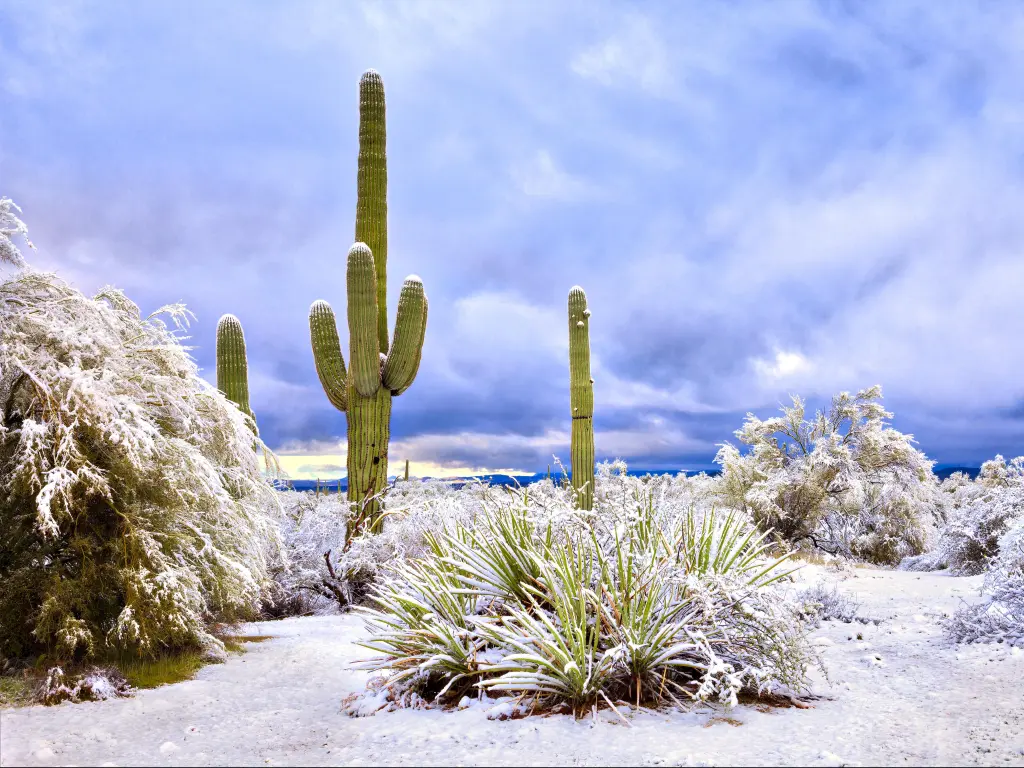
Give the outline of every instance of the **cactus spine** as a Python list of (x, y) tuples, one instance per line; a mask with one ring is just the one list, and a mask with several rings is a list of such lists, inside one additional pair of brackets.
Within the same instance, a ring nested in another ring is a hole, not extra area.
[(229, 399), (234, 402), (243, 413), (250, 417), (255, 432), (255, 416), (250, 408), (249, 398), (246, 350), (243, 330), (240, 322), (233, 314), (226, 314), (218, 321), (216, 346), (217, 368), (217, 388)]
[(571, 459), (572, 486), (576, 493), (579, 509), (589, 510), (593, 509), (594, 476), (593, 383), (590, 369), (589, 312), (584, 291), (577, 285), (570, 290), (568, 299), (569, 333), (570, 402), (572, 408)]
[(386, 304), (387, 217), (387, 189), (385, 103), (382, 79), (376, 72), (367, 71), (359, 81), (360, 110), (355, 241), (347, 256), (348, 319), (350, 367), (346, 370), (333, 310), (325, 301), (317, 301), (310, 308), (310, 336), (318, 376), (331, 404), (348, 415), (348, 501), (357, 506), (356, 519), (373, 523), (381, 513), (381, 494), (387, 486), (388, 452), (392, 398), (403, 393), (413, 382), (419, 367), (427, 319), (427, 300), (421, 280), (415, 275), (407, 277), (401, 289), (393, 338), (389, 341)]

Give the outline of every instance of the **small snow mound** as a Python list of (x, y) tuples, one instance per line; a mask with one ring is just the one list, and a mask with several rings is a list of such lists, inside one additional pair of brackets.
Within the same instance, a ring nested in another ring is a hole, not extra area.
[(352, 717), (366, 717), (371, 716), (390, 705), (388, 690), (385, 686), (373, 693), (368, 693), (346, 699), (342, 704), (342, 711)]
[(823, 760), (825, 765), (832, 766), (859, 766), (860, 763), (846, 760), (832, 752), (826, 750), (821, 752), (819, 756), (821, 760)]
[(181, 749), (176, 745), (170, 741), (166, 741), (160, 745), (159, 749), (160, 753), (166, 756), (171, 754)]

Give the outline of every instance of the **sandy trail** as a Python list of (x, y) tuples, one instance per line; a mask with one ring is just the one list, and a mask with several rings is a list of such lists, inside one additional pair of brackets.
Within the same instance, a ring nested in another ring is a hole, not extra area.
[[(744, 705), (728, 713), (708, 708), (686, 714), (633, 714), (628, 729), (611, 712), (577, 722), (564, 715), (511, 721), (488, 720), (484, 706), (455, 712), (402, 711), (355, 719), (339, 714), (341, 697), (363, 688), (367, 675), (346, 670), (349, 662), (367, 654), (351, 643), (364, 634), (359, 621), (351, 617), (304, 618), (250, 625), (246, 631), (277, 636), (222, 664), (203, 668), (195, 680), (138, 693), (134, 699), (0, 711), (0, 763), (4, 765), (293, 765), (574, 764), (713, 765), (721, 764), (914, 765), (1024, 765), (1024, 652), (999, 646), (950, 647), (936, 621), (976, 594), (981, 578), (954, 578), (943, 574), (857, 569), (855, 575), (840, 582), (840, 588), (859, 597), (862, 616), (883, 620), (879, 625), (826, 622), (812, 636), (822, 649), (831, 683), (815, 675), (814, 692), (825, 697), (809, 709), (762, 711)], [(810, 566), (803, 578), (836, 578)]]

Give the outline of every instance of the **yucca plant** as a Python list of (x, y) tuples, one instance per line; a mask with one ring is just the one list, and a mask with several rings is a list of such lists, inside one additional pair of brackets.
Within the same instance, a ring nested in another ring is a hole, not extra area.
[(723, 517), (712, 508), (697, 524), (697, 516), (692, 511), (681, 519), (674, 536), (676, 559), (686, 573), (700, 576), (727, 574), (743, 578), (747, 586), (764, 587), (796, 571), (798, 567), (782, 572), (778, 567), (792, 556), (792, 551), (769, 560), (774, 544), (768, 538), (770, 531), (760, 532), (732, 510)]
[(458, 573), (465, 591), (494, 599), (517, 602), (526, 606), (538, 598), (543, 605), (547, 598), (533, 589), (539, 584), (545, 553), (551, 549), (553, 531), (548, 527), (543, 538), (537, 537), (534, 525), (529, 521), (525, 504), (522, 508), (509, 505), (485, 517), (481, 525), (470, 529), (456, 529), (442, 541), (428, 533), (427, 540), (436, 555)]
[(500, 647), (513, 651), (491, 669), (502, 675), (481, 681), (481, 687), (489, 690), (528, 693), (551, 697), (567, 702), (575, 714), (582, 713), (597, 701), (614, 670), (614, 656), (603, 652), (598, 598), (590, 586), (596, 554), (586, 542), (577, 540), (574, 546), (558, 547), (550, 551), (551, 561), (539, 561), (542, 589), (531, 589), (552, 605), (552, 615), (541, 609), (540, 602), (534, 598), (530, 610), (525, 607), (512, 607), (508, 616), (495, 620), (477, 620), (481, 635)]
[(638, 495), (638, 506), (602, 515), (571, 509), (576, 521), (531, 510), (525, 492), (503, 507), (485, 510), (471, 527), (452, 526), (427, 535), (429, 556), (392, 568), (393, 578), (377, 591), (375, 609), (364, 611), (376, 636), (364, 646), (383, 654), (366, 667), (389, 673), (385, 681), (395, 702), (411, 691), (450, 698), (471, 688), (531, 696), (535, 707), (567, 703), (577, 715), (594, 706), (627, 696), (634, 703), (679, 704), (681, 698), (704, 699), (716, 697), (730, 704), (745, 685), (759, 690), (778, 684), (800, 687), (810, 655), (796, 611), (781, 593), (765, 588), (786, 575), (778, 567), (786, 557), (770, 559), (764, 539), (740, 515), (688, 512), (675, 521)]
[(614, 558), (600, 556), (601, 621), (609, 635), (617, 644), (611, 654), (616, 656), (628, 675), (629, 696), (639, 705), (646, 685), (649, 694), (656, 694), (650, 685), (660, 677), (661, 691), (653, 698), (662, 699), (669, 672), (684, 670), (705, 671), (707, 666), (700, 663), (696, 645), (686, 634), (686, 628), (697, 617), (690, 598), (669, 582), (663, 571), (664, 561), (648, 559), (633, 539), (624, 544), (616, 538)]
[(375, 607), (359, 607), (355, 608), (379, 630), (372, 639), (359, 645), (382, 655), (377, 658), (358, 663), (359, 668), (371, 670), (388, 669), (392, 674), (389, 682), (394, 685), (419, 676), (427, 685), (438, 680), (444, 683), (436, 697), (444, 696), (457, 682), (465, 681), (460, 691), (473, 682), (472, 678), (478, 671), (477, 655), (485, 643), (470, 631), (466, 618), (475, 612), (477, 597), (458, 586), (462, 583), (453, 569), (443, 561), (421, 560), (399, 565), (394, 572), (398, 578), (375, 588), (372, 598)]

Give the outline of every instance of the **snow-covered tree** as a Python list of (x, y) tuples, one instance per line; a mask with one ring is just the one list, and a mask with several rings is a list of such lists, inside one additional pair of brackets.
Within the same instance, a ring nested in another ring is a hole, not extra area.
[(777, 536), (791, 542), (809, 544), (831, 553), (864, 558), (874, 562), (892, 563), (923, 550), (936, 508), (937, 482), (931, 470), (933, 463), (912, 445), (913, 437), (899, 432), (885, 422), (893, 416), (881, 406), (881, 387), (875, 386), (852, 395), (844, 391), (833, 398), (828, 413), (818, 412), (813, 419), (806, 419), (804, 402), (794, 395), (792, 407), (782, 407), (783, 416), (762, 420), (749, 413), (743, 426), (734, 434), (751, 449), (744, 453), (730, 443), (722, 444), (715, 461), (722, 465), (721, 492), (727, 505), (750, 512), (761, 527), (774, 529)]
[(27, 227), (16, 214), (22, 211), (10, 198), (0, 197), (0, 264), (4, 263), (18, 267), (25, 267), (25, 262), (19, 249), (15, 243), (14, 238), (21, 237), (26, 238), (29, 247), (34, 247), (31, 242), (27, 240)]
[[(275, 493), (264, 479), (245, 415), (201, 377), (180, 336), (189, 315), (181, 304), (168, 306), (147, 317), (121, 292), (108, 287), (91, 299), (52, 275), (25, 269), (0, 284), (0, 656), (15, 657), (43, 653), (62, 658), (100, 656), (117, 651), (155, 652), (175, 647), (216, 643), (207, 632), (210, 622), (248, 616), (255, 610), (266, 575), (267, 544), (275, 535), (267, 509), (276, 506)], [(0, 237), (0, 254), (13, 263), (10, 249)]]

